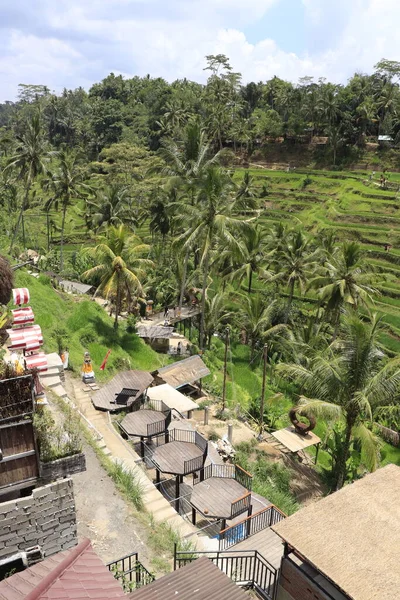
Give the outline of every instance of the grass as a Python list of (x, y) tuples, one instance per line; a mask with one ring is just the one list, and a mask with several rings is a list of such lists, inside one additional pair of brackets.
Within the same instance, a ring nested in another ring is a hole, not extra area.
[[(91, 355), (93, 365), (97, 380), (101, 382), (108, 380), (119, 371), (126, 369), (153, 370), (167, 363), (168, 358), (155, 352), (139, 338), (135, 335), (127, 333), (125, 324), (122, 320), (116, 332), (113, 327), (113, 321), (102, 307), (92, 300), (88, 299), (79, 299), (54, 289), (49, 285), (42, 283), (24, 271), (16, 271), (15, 287), (29, 287), (31, 299), (30, 303), (35, 315), (35, 322), (41, 326), (44, 339), (44, 348), (46, 352), (58, 352), (58, 338), (61, 337), (62, 347), (68, 347), (70, 355), (70, 367), (76, 374), (80, 373), (84, 352), (89, 351)], [(109, 348), (112, 353), (104, 371), (98, 370)]]

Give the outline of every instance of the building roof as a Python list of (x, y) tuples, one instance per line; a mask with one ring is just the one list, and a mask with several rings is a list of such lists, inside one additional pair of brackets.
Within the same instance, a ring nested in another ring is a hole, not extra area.
[(291, 452), (295, 453), (305, 449), (306, 448), (320, 443), (321, 439), (311, 431), (308, 432), (304, 435), (298, 434), (293, 426), (288, 427), (274, 432), (271, 434)]
[(205, 364), (199, 355), (195, 355), (166, 366), (153, 373), (153, 374), (166, 383), (170, 384), (175, 389), (187, 384), (193, 383), (206, 376), (210, 375), (210, 371)]
[(130, 402), (133, 402), (136, 398), (140, 397), (152, 382), (154, 378), (148, 371), (131, 370), (117, 374), (109, 383), (104, 386), (92, 396), (92, 401), (95, 407), (101, 410), (115, 411), (124, 408), (124, 405), (119, 405), (115, 403), (116, 396), (121, 392), (123, 388), (131, 389), (136, 391), (136, 395), (130, 397)]
[(164, 384), (149, 388), (147, 392), (147, 397), (152, 400), (161, 400), (171, 409), (175, 409), (182, 413), (193, 410), (198, 409), (198, 404), (174, 388), (170, 384)]
[(127, 597), (130, 600), (194, 600), (246, 600), (248, 595), (239, 587), (225, 574), (206, 557), (201, 557), (179, 569), (160, 578), (150, 584), (130, 593)]
[(124, 599), (125, 595), (121, 586), (94, 551), (89, 540), (85, 539), (73, 549), (56, 554), (35, 565), (0, 582), (0, 600), (79, 600), (90, 599), (103, 600)]
[(89, 285), (78, 282), (63, 279), (59, 279), (59, 284), (63, 287), (65, 291), (70, 291), (82, 294), (87, 294), (92, 288), (93, 290), (93, 285)]
[(400, 575), (398, 551), (400, 547), (400, 467), (390, 464), (323, 499), (302, 509), (271, 528), (303, 558), (329, 579), (353, 600), (392, 600), (398, 597), (400, 586)]
[(174, 329), (173, 327), (165, 327), (158, 325), (147, 326), (145, 325), (139, 325), (137, 328), (137, 335), (142, 338), (151, 339), (169, 339), (173, 337), (173, 333)]

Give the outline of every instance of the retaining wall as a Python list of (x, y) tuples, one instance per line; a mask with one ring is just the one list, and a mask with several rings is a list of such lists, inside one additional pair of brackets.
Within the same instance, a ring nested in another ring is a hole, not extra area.
[(65, 479), (33, 490), (32, 495), (0, 504), (0, 559), (4, 558), (38, 544), (41, 548), (45, 557), (63, 550), (73, 547), (77, 544), (77, 532), (75, 506), (73, 490), (73, 483), (71, 479)]

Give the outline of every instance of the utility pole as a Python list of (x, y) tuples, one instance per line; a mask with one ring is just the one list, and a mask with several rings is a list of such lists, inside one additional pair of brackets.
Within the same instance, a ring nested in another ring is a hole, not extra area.
[(223, 387), (222, 394), (222, 413), (225, 409), (226, 393), (226, 389), (227, 367), (227, 355), (228, 351), (229, 335), (229, 328), (227, 327), (225, 331), (225, 344), (224, 365)]
[(263, 348), (263, 372), (262, 389), (261, 393), (260, 412), (260, 436), (262, 436), (263, 429), (264, 423), (263, 424), (264, 418), (264, 413), (265, 395), (266, 381), (267, 359), (267, 344), (265, 344)]

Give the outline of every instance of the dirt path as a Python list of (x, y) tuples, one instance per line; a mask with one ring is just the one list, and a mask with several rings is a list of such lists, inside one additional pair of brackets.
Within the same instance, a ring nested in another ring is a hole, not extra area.
[(148, 567), (151, 557), (144, 543), (146, 532), (142, 524), (137, 521), (128, 505), (121, 497), (113, 482), (101, 466), (91, 446), (85, 445), (84, 450), (86, 457), (87, 471), (73, 476), (79, 538), (88, 537), (92, 542), (94, 548), (105, 563), (134, 552), (138, 552), (140, 560)]

